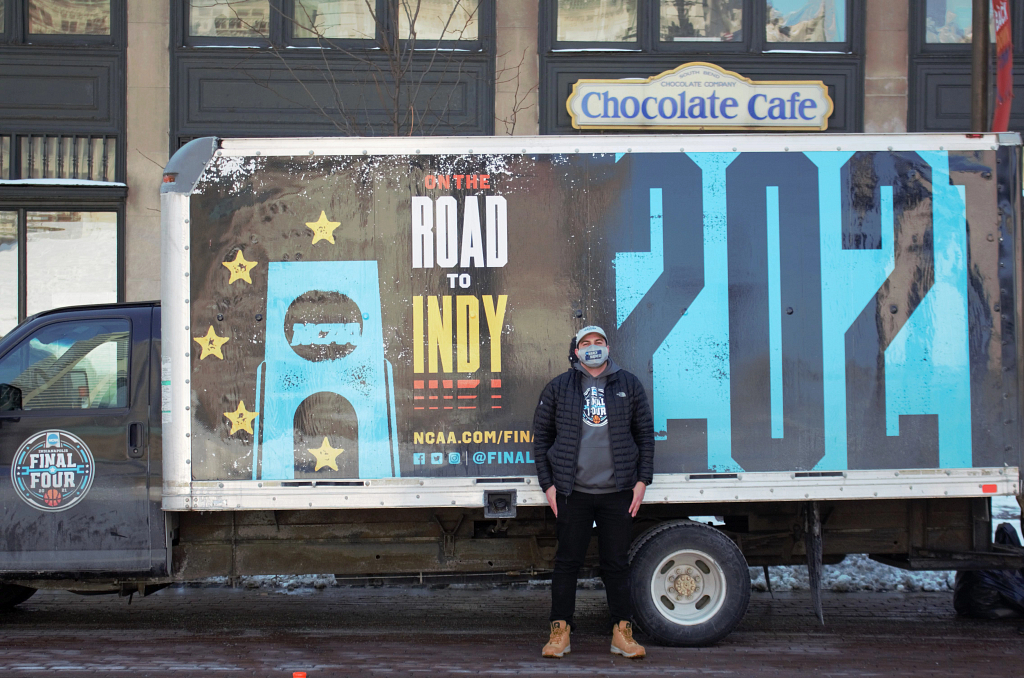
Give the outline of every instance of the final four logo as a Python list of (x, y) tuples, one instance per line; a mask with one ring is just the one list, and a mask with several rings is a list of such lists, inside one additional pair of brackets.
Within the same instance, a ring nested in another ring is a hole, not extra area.
[(589, 387), (584, 392), (584, 399), (583, 418), (585, 423), (593, 427), (599, 427), (607, 425), (607, 412), (605, 404), (604, 389), (593, 387)]
[(49, 512), (63, 511), (80, 502), (90, 490), (94, 474), (95, 462), (90, 450), (80, 438), (64, 430), (51, 430), (37, 433), (24, 441), (15, 454), (11, 467), (12, 481), (20, 497), (32, 507)]

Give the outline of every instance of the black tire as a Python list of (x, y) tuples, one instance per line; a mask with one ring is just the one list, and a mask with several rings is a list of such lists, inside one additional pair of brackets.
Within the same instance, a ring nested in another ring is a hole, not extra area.
[(750, 577), (747, 563), (741, 551), (731, 539), (715, 528), (691, 521), (677, 521), (657, 526), (638, 537), (631, 549), (631, 589), (637, 626), (659, 644), (671, 646), (705, 646), (714, 644), (729, 634), (739, 623), (745, 614), (750, 598)]
[(12, 584), (0, 584), (0, 610), (9, 609), (27, 600), (36, 593), (36, 589)]

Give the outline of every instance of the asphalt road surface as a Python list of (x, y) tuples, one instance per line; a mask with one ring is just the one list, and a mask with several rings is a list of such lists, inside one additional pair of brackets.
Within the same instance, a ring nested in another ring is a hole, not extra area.
[(580, 590), (572, 654), (561, 660), (542, 660), (539, 652), (547, 636), (548, 589), (522, 586), (509, 588), (418, 588), (414, 587), (301, 589), (293, 592), (220, 588), (177, 587), (132, 602), (112, 596), (80, 596), (63, 592), (40, 592), (12, 612), (0, 613), (0, 676), (113, 676), (117, 677), (260, 676), (291, 678), (293, 671), (306, 671), (308, 678), (335, 676), (547, 676), (887, 676), (1024, 676), (1024, 620), (990, 622), (956, 617), (949, 593), (825, 593), (825, 627), (813, 618), (807, 593), (754, 593), (744, 622), (724, 641), (711, 649), (665, 648), (648, 643), (648, 659), (640, 661), (613, 657), (609, 652), (610, 633), (603, 591)]

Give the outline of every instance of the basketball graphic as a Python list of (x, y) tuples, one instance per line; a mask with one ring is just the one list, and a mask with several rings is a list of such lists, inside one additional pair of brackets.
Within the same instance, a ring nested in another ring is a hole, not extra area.
[(68, 431), (58, 430), (39, 431), (24, 441), (15, 453), (11, 466), (11, 478), (17, 493), (27, 504), (39, 510), (49, 512), (65, 511), (82, 501), (91, 487), (94, 473), (95, 461), (91, 451), (82, 439)]

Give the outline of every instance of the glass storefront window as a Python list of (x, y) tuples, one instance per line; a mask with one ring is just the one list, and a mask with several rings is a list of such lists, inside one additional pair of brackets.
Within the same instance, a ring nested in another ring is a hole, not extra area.
[(766, 0), (766, 27), (765, 40), (770, 43), (801, 42), (825, 43), (846, 41), (846, 0)]
[(27, 211), (26, 216), (26, 301), (28, 315), (53, 308), (72, 305), (117, 302), (117, 214), (112, 212)]
[(0, 269), (3, 273), (0, 277), (0, 337), (6, 334), (18, 324), (18, 301), (19, 297), (18, 280), (19, 263), (18, 258), (18, 231), (17, 212), (11, 211), (0, 211)]
[(268, 36), (268, 24), (270, 13), (269, 0), (190, 0), (189, 35), (197, 37), (246, 38), (264, 38)]
[(637, 0), (557, 0), (557, 40), (573, 42), (604, 42), (611, 43), (634, 42), (638, 40), (637, 25)]
[(0, 0), (0, 33), (3, 33), (5, 29), (5, 0)]
[(742, 14), (743, 0), (660, 0), (660, 41), (666, 42), (713, 41), (742, 41)]
[(399, 19), (399, 33), (403, 39), (409, 39), (411, 21), (415, 16), (415, 31), (417, 40), (477, 40), (479, 30), (479, 0), (401, 0), (398, 7)]
[(364, 0), (295, 0), (293, 21), (292, 25), (293, 37), (311, 39), (319, 38), (338, 39), (375, 39), (376, 23), (374, 13)]
[(110, 35), (110, 0), (28, 0), (28, 33), (36, 35)]

